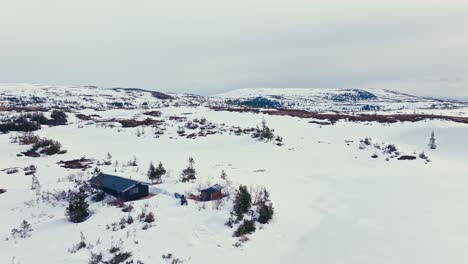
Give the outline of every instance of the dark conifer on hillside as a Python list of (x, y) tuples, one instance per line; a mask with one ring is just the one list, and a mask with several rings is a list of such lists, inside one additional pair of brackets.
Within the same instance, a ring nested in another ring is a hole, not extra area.
[(262, 224), (265, 224), (269, 222), (272, 218), (274, 213), (274, 209), (272, 204), (269, 198), (269, 193), (268, 193), (265, 188), (262, 195), (258, 201), (257, 206), (257, 215), (258, 213), (257, 221)]
[(432, 149), (437, 149), (436, 141), (435, 136), (434, 130), (433, 132), (432, 130), (431, 136), (429, 142), (429, 144), (428, 144), (431, 150)]
[(244, 186), (240, 185), (238, 190), (236, 192), (236, 196), (234, 202), (233, 212), (236, 217), (238, 221), (242, 220), (244, 216), (244, 214), (248, 213), (248, 212), (251, 207), (252, 200), (251, 195), (248, 191), (246, 186)]
[(89, 205), (87, 201), (86, 200), (86, 193), (84, 189), (80, 188), (78, 193), (74, 194), (70, 199), (69, 204), (66, 209), (66, 214), (71, 222), (78, 223), (82, 222), (86, 220), (90, 214), (89, 209), (88, 210)]
[(166, 171), (162, 163), (160, 161), (158, 165), (158, 166), (155, 171), (157, 183), (161, 183), (162, 181), (162, 176), (166, 174)]
[(151, 183), (154, 184), (154, 180), (158, 179), (157, 178), (156, 169), (151, 161), (147, 174), (149, 180), (151, 180)]
[(186, 182), (191, 180), (195, 180), (196, 178), (196, 171), (194, 167), (195, 162), (193, 158), (191, 156), (188, 161), (189, 163), (187, 167), (182, 172), (182, 182)]

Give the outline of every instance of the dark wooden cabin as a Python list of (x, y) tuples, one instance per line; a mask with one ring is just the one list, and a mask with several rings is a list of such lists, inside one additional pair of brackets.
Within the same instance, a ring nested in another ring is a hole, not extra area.
[(206, 201), (217, 200), (223, 198), (222, 187), (223, 189), (223, 187), (217, 184), (214, 185), (208, 188), (201, 190), (200, 196), (200, 200), (202, 201)]
[(149, 195), (149, 189), (148, 184), (130, 179), (112, 175), (102, 173), (89, 180), (90, 184), (94, 188), (100, 189), (106, 193), (114, 196), (123, 202), (128, 201), (139, 199), (145, 197)]

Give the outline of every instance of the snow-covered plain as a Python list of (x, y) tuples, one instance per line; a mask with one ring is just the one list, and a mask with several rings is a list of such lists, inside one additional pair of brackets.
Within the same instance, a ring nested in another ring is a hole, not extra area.
[[(203, 106), (170, 106), (157, 109), (166, 123), (166, 131), (161, 137), (155, 138), (153, 129), (109, 127), (92, 121), (83, 121), (76, 118), (75, 113), (99, 114), (103, 119), (141, 117), (142, 109), (118, 109), (102, 111), (81, 109), (69, 114), (69, 125), (44, 128), (34, 134), (60, 141), (67, 154), (35, 158), (15, 156), (30, 147), (9, 142), (11, 134), (0, 134), (0, 188), (8, 190), (0, 196), (0, 263), (48, 263), (88, 263), (90, 252), (106, 252), (112, 245), (121, 245), (122, 249), (133, 252), (132, 259), (148, 263), (171, 263), (160, 256), (171, 253), (186, 263), (281, 263), (361, 264), (392, 263), (460, 264), (468, 262), (468, 191), (468, 137), (468, 125), (444, 121), (428, 121), (390, 124), (338, 122), (334, 125), (324, 126), (309, 123), (307, 119), (246, 113), (217, 112)], [(21, 173), (7, 174), (4, 168), (23, 167), (33, 164), (38, 167), (37, 176), (42, 186), (41, 192), (73, 188), (74, 184), (66, 179), (71, 174), (81, 174), (88, 178), (92, 169), (85, 172), (65, 169), (56, 164), (60, 160), (76, 159), (83, 156), (103, 160), (108, 152), (119, 165), (99, 166), (102, 171), (145, 181), (149, 163), (162, 161), (168, 172), (163, 183), (150, 188), (155, 197), (132, 202), (135, 208), (134, 217), (145, 207), (156, 214), (155, 225), (145, 231), (138, 221), (117, 232), (105, 228), (128, 214), (103, 202), (90, 202), (93, 213), (87, 221), (77, 224), (69, 222), (65, 215), (65, 203), (52, 204), (39, 200), (36, 190), (30, 190), (31, 177)], [(239, 240), (231, 236), (234, 231), (225, 225), (232, 207), (232, 199), (226, 199), (218, 211), (213, 202), (199, 203), (189, 200), (189, 206), (181, 206), (172, 193), (195, 193), (199, 185), (228, 184), (219, 177), (222, 170), (226, 171), (232, 186), (244, 185), (266, 187), (270, 192), (275, 210), (273, 221), (263, 226), (257, 224), (257, 230), (240, 248), (232, 245)], [(190, 119), (203, 117), (217, 125), (255, 127), (264, 117), (274, 132), (284, 138), (284, 146), (260, 142), (247, 135), (238, 136), (228, 132), (191, 139), (177, 135), (178, 122), (167, 119), (171, 115), (184, 116)], [(373, 142), (393, 143), (404, 154), (425, 152), (432, 161), (428, 163), (419, 158), (411, 161), (385, 160), (385, 155), (373, 148), (359, 149), (359, 140), (370, 136)], [(188, 157), (195, 158), (198, 179), (192, 183), (178, 182), (181, 170), (186, 166)], [(24, 218), (31, 223), (33, 230), (28, 238), (10, 238), (10, 230), (18, 226)], [(70, 254), (69, 249), (80, 240), (80, 231), (94, 247)], [(427, 145), (431, 130), (436, 134), (438, 150), (430, 150)], [(127, 167), (122, 165), (136, 156), (138, 167)], [(373, 153), (380, 154), (377, 159), (370, 158)]]

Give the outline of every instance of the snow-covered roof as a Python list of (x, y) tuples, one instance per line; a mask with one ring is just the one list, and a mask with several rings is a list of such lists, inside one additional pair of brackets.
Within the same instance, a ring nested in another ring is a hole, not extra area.
[(213, 193), (221, 190), (223, 187), (217, 184), (214, 185), (209, 187), (205, 189), (201, 190), (201, 192), (204, 192)]
[(102, 173), (90, 179), (90, 182), (104, 188), (112, 189), (118, 191), (125, 191), (134, 186), (138, 184), (145, 184), (145, 183), (122, 177), (113, 175), (105, 174)]

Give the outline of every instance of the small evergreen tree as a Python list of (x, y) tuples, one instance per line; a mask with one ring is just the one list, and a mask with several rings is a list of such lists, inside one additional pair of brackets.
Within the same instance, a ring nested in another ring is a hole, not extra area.
[(429, 144), (428, 144), (431, 150), (432, 149), (437, 149), (436, 141), (435, 136), (434, 130), (433, 132), (432, 130), (431, 136), (429, 142)]
[(32, 174), (31, 185), (31, 190), (40, 190), (41, 186), (41, 185), (36, 175), (37, 174)]
[(236, 196), (234, 200), (233, 212), (237, 219), (237, 222), (243, 219), (244, 215), (248, 212), (251, 207), (252, 200), (251, 195), (248, 191), (246, 186), (244, 186), (240, 185), (238, 190), (236, 192)]
[(274, 137), (274, 130), (268, 127), (265, 119), (262, 119), (261, 127), (256, 127), (252, 137), (257, 138), (262, 141), (264, 140), (267, 141), (272, 140)]
[(257, 204), (257, 215), (258, 213), (257, 221), (262, 224), (265, 224), (269, 222), (272, 218), (274, 213), (274, 209), (271, 202), (269, 198), (269, 193), (268, 193), (265, 188), (262, 195), (259, 200)]
[(223, 169), (220, 176), (222, 178), (220, 179), (226, 180), (227, 178), (227, 174)]
[(134, 155), (133, 160), (130, 161), (130, 166), (138, 166), (137, 161), (136, 155), (135, 157)]
[(162, 176), (166, 174), (166, 171), (162, 163), (160, 161), (158, 165), (158, 166), (155, 171), (157, 183), (161, 183), (162, 181)]
[(30, 236), (30, 232), (33, 231), (33, 230), (30, 224), (25, 220), (23, 220), (19, 228), (20, 229), (15, 228), (11, 230), (11, 234), (13, 237), (17, 237), (18, 236), (21, 238), (25, 238)]
[(189, 163), (187, 167), (182, 172), (182, 181), (185, 182), (196, 179), (196, 171), (194, 167), (195, 162), (193, 158), (191, 156), (188, 161)]
[(92, 173), (93, 176), (97, 176), (101, 174), (102, 173), (100, 169), (98, 168), (100, 167), (95, 167), (95, 168)]
[(154, 184), (154, 180), (158, 179), (157, 178), (156, 168), (154, 166), (152, 162), (151, 161), (147, 174), (148, 178), (151, 180), (152, 184)]
[(66, 215), (68, 216), (70, 221), (74, 223), (78, 223), (82, 222), (86, 220), (90, 213), (88, 208), (89, 206), (88, 202), (86, 200), (86, 194), (84, 189), (80, 188), (78, 193), (74, 194), (70, 199), (69, 204), (66, 209)]

